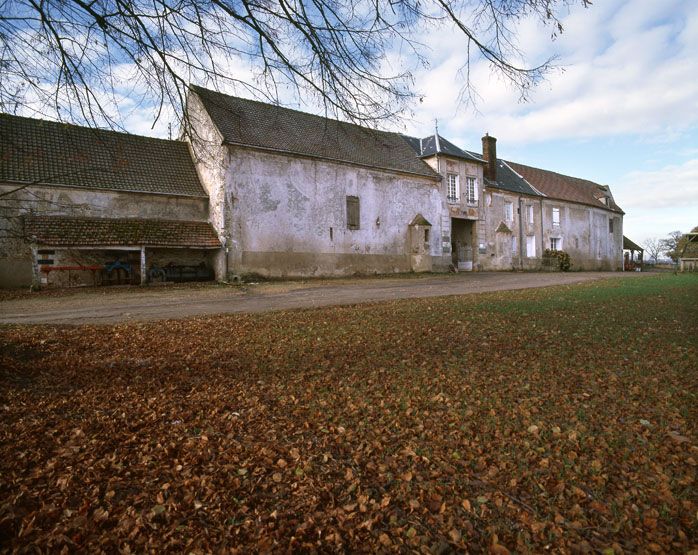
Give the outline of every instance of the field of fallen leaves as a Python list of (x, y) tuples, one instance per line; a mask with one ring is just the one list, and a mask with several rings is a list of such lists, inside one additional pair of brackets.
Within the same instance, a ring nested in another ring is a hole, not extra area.
[(320, 309), (98, 327), (1, 327), (0, 338), (0, 551), (215, 552), (221, 551), (482, 552), (689, 552), (698, 548), (698, 277), (664, 275), (631, 280), (617, 279), (576, 286)]

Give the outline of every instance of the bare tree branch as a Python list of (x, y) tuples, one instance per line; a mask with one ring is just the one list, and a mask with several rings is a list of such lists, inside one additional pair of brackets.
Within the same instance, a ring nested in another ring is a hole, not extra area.
[[(322, 103), (330, 115), (369, 125), (403, 114), (417, 95), (411, 70), (428, 64), (428, 50), (419, 42), (423, 34), (456, 31), (462, 41), (465, 63), (459, 74), (462, 100), (472, 103), (478, 98), (469, 67), (482, 58), (526, 99), (531, 89), (554, 67), (552, 58), (527, 68), (517, 61), (523, 57), (516, 44), (516, 24), (525, 17), (533, 17), (550, 26), (552, 39), (562, 31), (558, 10), (572, 4), (591, 5), (588, 0), (210, 0), (27, 0), (0, 0), (0, 110), (12, 113), (29, 110), (36, 114), (82, 124), (122, 129), (124, 105), (137, 101), (154, 109), (154, 124), (167, 111), (183, 117), (188, 83), (195, 83), (226, 92), (248, 93), (267, 101), (282, 102), (290, 94)], [(396, 51), (407, 52), (405, 68), (390, 73), (385, 59)]]

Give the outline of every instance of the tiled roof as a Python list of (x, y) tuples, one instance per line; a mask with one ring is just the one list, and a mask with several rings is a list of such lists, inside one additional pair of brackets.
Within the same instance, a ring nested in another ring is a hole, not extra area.
[[(580, 203), (622, 213), (622, 210), (614, 202), (607, 187), (587, 180), (564, 175), (554, 172), (507, 161), (513, 170), (520, 174), (523, 178), (546, 196), (555, 199)], [(601, 199), (605, 196), (609, 197), (609, 205), (604, 204)]]
[(186, 142), (158, 139), (29, 118), (0, 114), (0, 181), (99, 189), (206, 197), (198, 177)]
[(414, 174), (434, 179), (439, 177), (428, 165), (419, 158), (401, 135), (396, 133), (368, 129), (360, 126), (256, 101), (238, 98), (192, 85), (191, 90), (200, 97), (206, 110), (227, 144), (248, 146), (383, 169)]
[(42, 245), (55, 246), (131, 246), (220, 248), (220, 243), (215, 232), (210, 223), (198, 221), (151, 220), (133, 219), (87, 218), (58, 216), (26, 216), (25, 221), (25, 237)]
[(539, 192), (532, 187), (524, 178), (513, 170), (504, 160), (497, 159), (497, 179), (495, 183), (488, 179), (486, 183), (488, 187), (493, 187), (515, 193), (536, 196), (542, 196)]
[(414, 218), (409, 225), (412, 226), (429, 226), (433, 225), (420, 213), (418, 213)]
[(424, 157), (432, 156), (436, 154), (441, 154), (463, 159), (474, 162), (484, 162), (481, 155), (461, 149), (440, 135), (438, 135), (438, 145), (436, 139), (436, 135), (432, 135), (421, 139), (404, 135), (405, 139), (419, 156)]

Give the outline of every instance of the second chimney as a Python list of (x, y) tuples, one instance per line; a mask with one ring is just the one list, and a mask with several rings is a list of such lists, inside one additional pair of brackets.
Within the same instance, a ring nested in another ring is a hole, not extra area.
[(484, 169), (484, 174), (485, 178), (491, 181), (496, 181), (497, 177), (497, 162), (496, 139), (497, 138), (489, 136), (487, 133), (482, 139), (482, 152), (486, 165)]

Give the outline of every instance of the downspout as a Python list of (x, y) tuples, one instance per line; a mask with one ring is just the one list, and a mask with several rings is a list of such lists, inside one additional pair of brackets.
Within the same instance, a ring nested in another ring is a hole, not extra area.
[(519, 263), (520, 269), (523, 270), (523, 255), (522, 257), (523, 245), (523, 200), (521, 196), (519, 196), (519, 247), (518, 251)]
[(32, 240), (30, 247), (31, 253), (31, 261), (32, 279), (31, 290), (34, 291), (41, 289), (41, 279), (40, 270), (38, 262), (39, 258), (38, 251), (38, 246), (36, 242), (36, 238), (32, 236), (31, 240)]
[(541, 197), (540, 201), (541, 217), (540, 219), (541, 223), (540, 225), (541, 229), (541, 250), (540, 254), (541, 260), (542, 260), (545, 248), (544, 239), (544, 215), (543, 204), (543, 200)]

